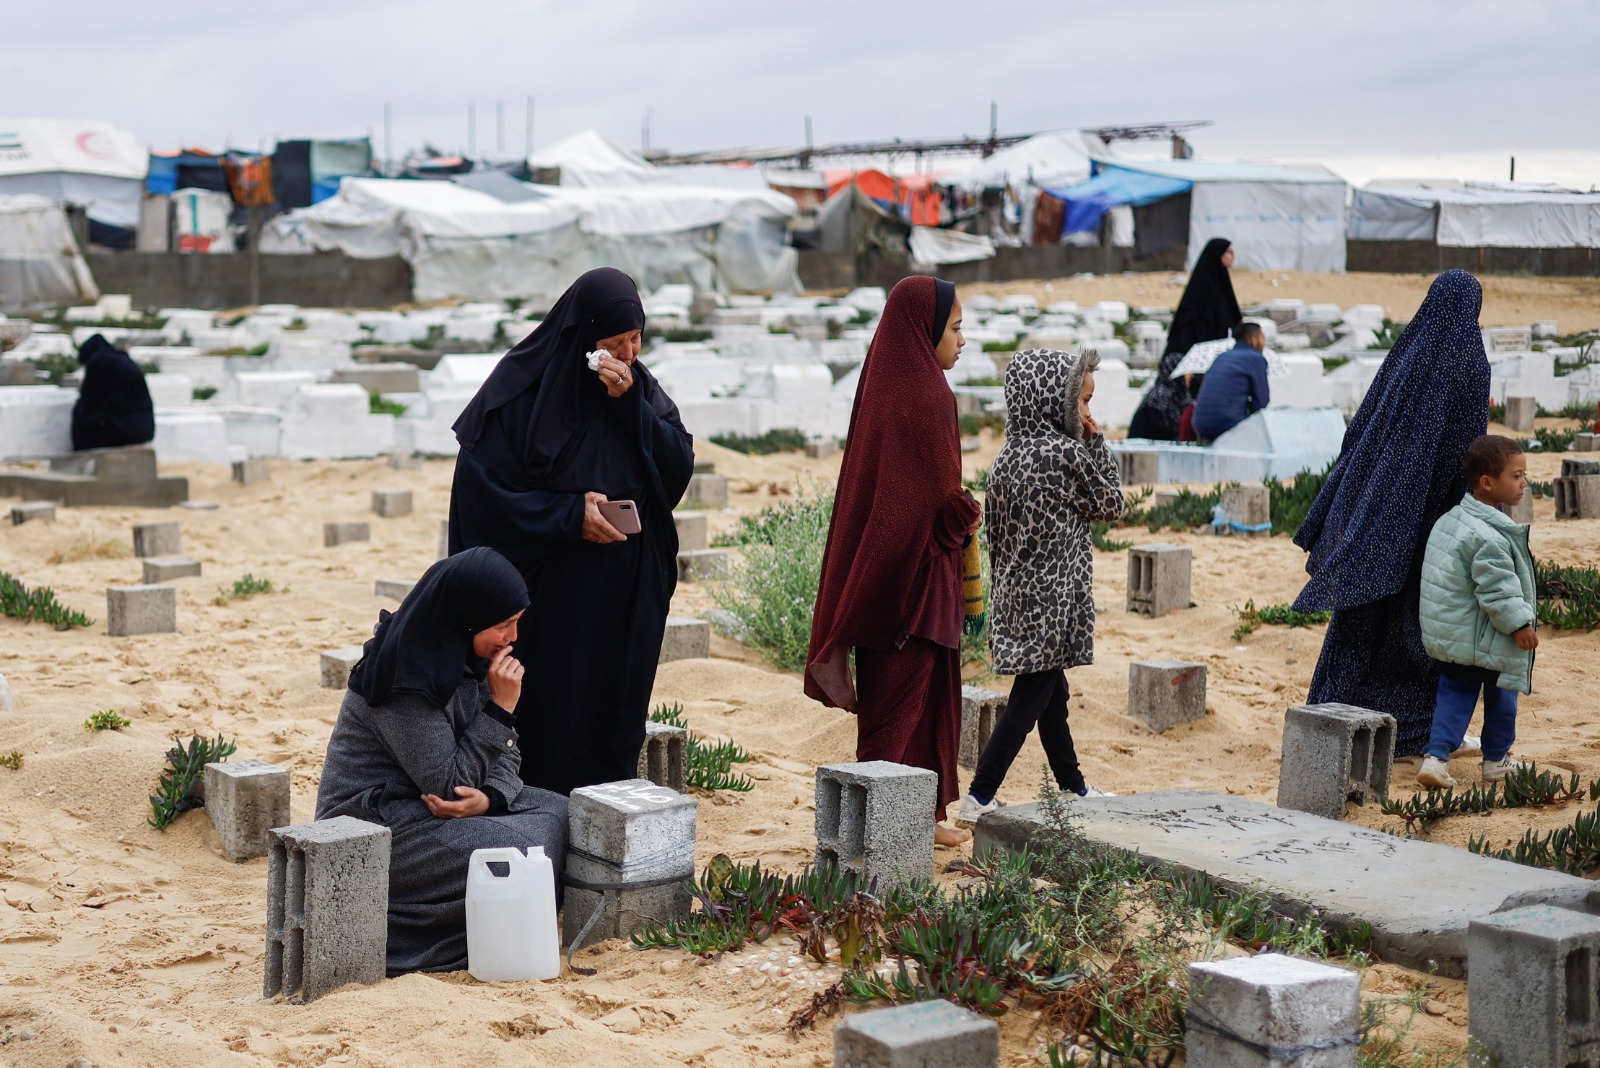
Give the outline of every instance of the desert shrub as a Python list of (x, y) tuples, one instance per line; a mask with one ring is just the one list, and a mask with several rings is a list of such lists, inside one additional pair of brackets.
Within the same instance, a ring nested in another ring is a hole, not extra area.
[(0, 614), (25, 621), (36, 621), (54, 625), (58, 630), (92, 626), (93, 620), (83, 614), (68, 608), (57, 601), (53, 589), (47, 587), (29, 588), (7, 572), (0, 572)]
[(1592, 630), (1600, 626), (1600, 572), (1590, 568), (1567, 567), (1536, 561), (1537, 614), (1540, 624), (1556, 629), (1579, 629)]
[(710, 440), (715, 444), (748, 455), (769, 455), (781, 452), (797, 452), (803, 450), (807, 439), (805, 435), (796, 429), (775, 429), (755, 437), (733, 434), (712, 436)]
[(803, 670), (809, 645), (812, 618), (833, 504), (833, 489), (803, 488), (800, 495), (752, 516), (743, 516), (734, 532), (717, 543), (742, 549), (742, 560), (732, 566), (728, 578), (709, 587), (714, 601), (736, 621), (730, 629), (738, 639), (754, 648), (775, 665), (786, 670)]
[(98, 710), (85, 720), (84, 727), (86, 732), (98, 732), (108, 730), (119, 731), (131, 725), (131, 720), (122, 716), (115, 710)]
[(195, 734), (186, 746), (180, 740), (167, 753), (167, 765), (160, 777), (157, 794), (149, 797), (154, 815), (147, 820), (155, 829), (164, 830), (182, 812), (203, 805), (203, 800), (195, 795), (195, 787), (207, 763), (225, 761), (236, 751), (236, 745), (219, 735), (215, 740), (206, 740)]
[(378, 394), (369, 394), (369, 413), (376, 415), (381, 415), (385, 414), (397, 417), (404, 414), (407, 409), (406, 405), (391, 400)]
[(688, 727), (681, 704), (659, 704), (650, 714), (651, 721), (684, 729), (687, 733), (686, 762), (686, 785), (711, 791), (720, 790), (747, 792), (754, 788), (754, 781), (744, 774), (733, 770), (733, 764), (750, 762), (751, 754), (731, 741), (708, 742)]
[(248, 599), (256, 595), (274, 592), (288, 592), (288, 587), (276, 587), (271, 579), (257, 579), (251, 573), (247, 573), (235, 581), (228, 587), (220, 587), (217, 595), (213, 600), (213, 604), (220, 606), (235, 600)]

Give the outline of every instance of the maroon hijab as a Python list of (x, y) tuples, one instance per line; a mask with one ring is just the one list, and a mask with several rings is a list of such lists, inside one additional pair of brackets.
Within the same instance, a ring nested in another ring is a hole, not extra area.
[(805, 694), (829, 706), (855, 711), (855, 691), (848, 664), (853, 646), (893, 652), (903, 644), (921, 602), (936, 531), (958, 544), (980, 509), (962, 490), (959, 436), (954, 397), (937, 362), (935, 348), (951, 306), (939, 291), (947, 286), (928, 276), (904, 278), (892, 289), (863, 369), (855, 400), (821, 573), (805, 679)]

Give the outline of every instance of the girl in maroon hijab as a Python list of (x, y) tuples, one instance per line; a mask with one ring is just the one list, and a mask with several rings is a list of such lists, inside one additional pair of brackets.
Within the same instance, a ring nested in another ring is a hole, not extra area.
[[(963, 623), (961, 548), (980, 523), (980, 505), (962, 490), (959, 437), (954, 398), (942, 372), (953, 366), (962, 347), (961, 308), (951, 283), (929, 277), (909, 277), (898, 283), (890, 294), (860, 378), (822, 568), (805, 679), (807, 696), (858, 715), (857, 759), (889, 761), (929, 769), (940, 776), (934, 830), (937, 844), (954, 845), (966, 841), (966, 833), (939, 824), (949, 803), (959, 796), (957, 769), (961, 714), (960, 641)], [(851, 649), (855, 651), (855, 680), (850, 671)]]

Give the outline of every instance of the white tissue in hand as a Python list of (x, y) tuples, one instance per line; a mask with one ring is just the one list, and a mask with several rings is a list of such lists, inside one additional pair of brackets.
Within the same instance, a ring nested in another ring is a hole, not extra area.
[(610, 354), (605, 349), (597, 349), (586, 354), (585, 358), (589, 369), (593, 372), (599, 372), (601, 365), (601, 358)]

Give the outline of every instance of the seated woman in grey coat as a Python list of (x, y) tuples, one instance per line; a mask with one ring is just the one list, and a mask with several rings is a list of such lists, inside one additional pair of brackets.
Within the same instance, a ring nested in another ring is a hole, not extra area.
[(465, 892), (469, 858), (476, 848), (541, 846), (552, 861), (559, 888), (567, 841), (567, 803), (564, 796), (522, 784), (515, 716), (524, 668), (511, 654), (519, 620), (530, 601), (518, 570), (492, 549), (473, 548), (432, 565), (394, 614), (384, 611), (354, 671), (328, 746), (316, 807), (317, 819), (346, 815), (388, 826), (392, 832), (387, 953), (388, 973), (460, 970), (467, 966)]

